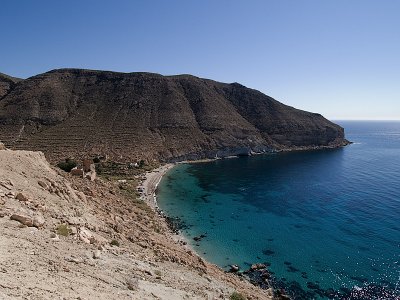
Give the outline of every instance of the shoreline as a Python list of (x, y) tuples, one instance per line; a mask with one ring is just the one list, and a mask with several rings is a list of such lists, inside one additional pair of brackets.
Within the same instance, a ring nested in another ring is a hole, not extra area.
[(168, 163), (148, 172), (145, 173), (145, 179), (139, 184), (138, 189), (143, 189), (140, 199), (144, 201), (154, 210), (160, 211), (156, 198), (156, 194), (155, 193), (158, 186), (161, 181), (163, 176), (177, 164), (172, 163)]
[(145, 180), (137, 187), (143, 189), (140, 199), (144, 201), (166, 224), (169, 229), (171, 239), (182, 246), (186, 250), (190, 250), (194, 253), (199, 257), (203, 259), (190, 245), (190, 244), (186, 238), (180, 231), (175, 232), (171, 227), (168, 221), (168, 217), (158, 205), (156, 193), (157, 188), (163, 177), (167, 172), (174, 168), (177, 164), (188, 163), (190, 162), (182, 162), (180, 163), (168, 163), (150, 171), (145, 173)]

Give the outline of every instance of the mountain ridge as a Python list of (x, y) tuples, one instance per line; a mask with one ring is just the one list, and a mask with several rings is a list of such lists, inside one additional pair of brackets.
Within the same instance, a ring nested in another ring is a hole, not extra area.
[(42, 150), (51, 161), (62, 158), (101, 154), (122, 160), (135, 160), (140, 159), (166, 161), (207, 158), (275, 151), (339, 147), (347, 144), (343, 128), (327, 120), (317, 113), (311, 113), (288, 106), (256, 90), (248, 88), (238, 83), (224, 83), (187, 74), (165, 76), (154, 73), (139, 72), (127, 73), (79, 69), (55, 69), (9, 85), (0, 99), (0, 139), (9, 147), (17, 149)]

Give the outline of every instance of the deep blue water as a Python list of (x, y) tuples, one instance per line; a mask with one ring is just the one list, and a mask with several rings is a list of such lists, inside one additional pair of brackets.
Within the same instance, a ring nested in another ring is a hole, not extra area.
[[(355, 143), (342, 149), (289, 153), (284, 153), (220, 160), (208, 163), (184, 164), (176, 166), (162, 179), (158, 189), (158, 202), (161, 209), (169, 216), (179, 218), (183, 223), (182, 233), (197, 252), (207, 260), (224, 268), (231, 264), (239, 264), (243, 270), (256, 262), (267, 262), (279, 286), (284, 286), (295, 298), (297, 292), (289, 286), (296, 282), (312, 298), (321, 298), (307, 287), (307, 283), (316, 283), (322, 290), (330, 288), (349, 294), (348, 288), (353, 292), (351, 299), (384, 299), (400, 299), (400, 122), (382, 122), (338, 121), (346, 129), (346, 137)], [(206, 235), (200, 242), (195, 242), (192, 237)], [(366, 298), (355, 297), (358, 290)], [(298, 299), (306, 297), (297, 294)]]

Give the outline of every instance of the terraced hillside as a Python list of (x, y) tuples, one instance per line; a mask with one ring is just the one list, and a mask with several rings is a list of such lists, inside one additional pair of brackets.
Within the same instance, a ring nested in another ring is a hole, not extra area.
[(287, 106), (260, 92), (243, 86), (237, 83), (227, 84), (199, 78), (190, 75), (168, 76), (146, 73), (122, 73), (73, 69), (59, 69), (42, 74), (12, 84), (0, 91), (4, 94), (0, 99), (0, 139), (10, 148), (43, 151), (50, 160), (73, 156), (81, 156), (98, 154), (107, 155), (120, 160), (175, 160), (244, 154), (277, 150), (323, 147), (338, 147), (346, 144), (343, 128), (327, 120), (320, 115), (303, 111)]

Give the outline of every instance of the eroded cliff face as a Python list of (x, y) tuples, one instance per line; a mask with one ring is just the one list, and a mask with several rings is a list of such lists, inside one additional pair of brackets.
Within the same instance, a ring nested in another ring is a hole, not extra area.
[(121, 73), (72, 69), (61, 69), (38, 75), (14, 84), (0, 100), (0, 138), (8, 147), (19, 149), (41, 150), (51, 159), (58, 159), (63, 157), (99, 154), (106, 154), (117, 159), (132, 160), (141, 158), (163, 160), (178, 160), (243, 154), (276, 150), (321, 147), (338, 147), (346, 144), (343, 128), (327, 120), (320, 115), (299, 110), (285, 105), (255, 90), (250, 89), (236, 83), (230, 84), (221, 83), (188, 75), (168, 76), (146, 73)]

